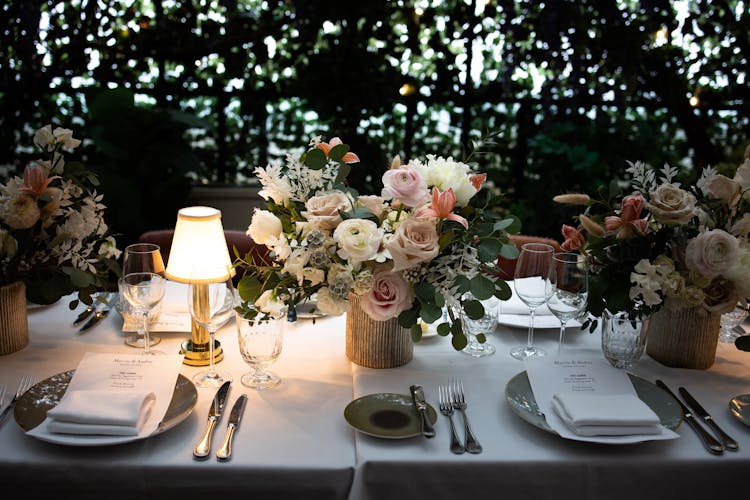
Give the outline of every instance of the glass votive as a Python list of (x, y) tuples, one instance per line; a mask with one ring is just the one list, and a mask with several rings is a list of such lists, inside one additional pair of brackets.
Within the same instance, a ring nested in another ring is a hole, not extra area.
[(649, 318), (629, 318), (626, 312), (611, 313), (605, 310), (602, 316), (602, 350), (605, 357), (614, 367), (621, 369), (630, 369), (641, 357), (644, 351), (647, 339)]
[(738, 304), (732, 311), (722, 314), (720, 322), (721, 326), (719, 342), (728, 343), (733, 343), (742, 333), (737, 328), (746, 318), (748, 315), (748, 310)]

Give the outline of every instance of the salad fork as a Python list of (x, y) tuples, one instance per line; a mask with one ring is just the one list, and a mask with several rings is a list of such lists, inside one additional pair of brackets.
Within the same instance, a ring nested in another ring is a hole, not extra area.
[(33, 377), (29, 375), (24, 375), (21, 380), (15, 394), (11, 400), (6, 407), (5, 407), (0, 415), (0, 424), (4, 422), (4, 420), (11, 409), (19, 398), (33, 385), (34, 381)]
[(463, 384), (461, 380), (453, 379), (452, 381), (450, 390), (453, 407), (461, 412), (463, 418), (466, 438), (466, 442), (465, 449), (470, 453), (476, 454), (481, 453), (482, 449), (481, 445), (471, 430), (468, 418), (465, 411), (467, 407), (464, 394)]
[(450, 423), (451, 435), (450, 451), (456, 454), (461, 454), (465, 452), (465, 448), (458, 438), (454, 424), (453, 417), (453, 408), (448, 387), (444, 385), (438, 385), (439, 406), (440, 412), (444, 415), (448, 417)]

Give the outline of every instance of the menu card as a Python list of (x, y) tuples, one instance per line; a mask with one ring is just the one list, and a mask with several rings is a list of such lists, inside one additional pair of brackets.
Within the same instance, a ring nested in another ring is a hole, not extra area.
[[(624, 401), (637, 395), (631, 381), (626, 372), (613, 367), (603, 358), (587, 356), (573, 353), (574, 354), (525, 359), (527, 373), (535, 399), (549, 426), (563, 437), (576, 440), (606, 443), (630, 443), (651, 440), (673, 439), (680, 436), (660, 424), (653, 433), (641, 434), (611, 435), (594, 435), (588, 436), (577, 434), (562, 420), (553, 407), (554, 396), (581, 395), (602, 396), (587, 398), (594, 406), (599, 401), (609, 399), (610, 403), (619, 396)], [(597, 407), (587, 409), (589, 414), (596, 415)], [(601, 410), (603, 417), (610, 408), (602, 406)]]
[[(165, 415), (172, 397), (183, 359), (183, 355), (165, 355), (151, 356), (142, 354), (96, 353), (89, 352), (85, 354), (78, 366), (66, 390), (63, 400), (71, 395), (81, 391), (96, 391), (110, 393), (153, 393), (154, 401), (147, 419), (141, 426), (137, 436), (129, 436), (123, 439), (133, 440), (149, 436), (155, 431)], [(51, 418), (47, 417), (42, 423), (27, 433), (49, 441), (71, 444), (96, 444), (97, 441), (110, 442), (114, 436), (94, 435), (58, 434), (50, 432), (49, 425)]]
[[(192, 323), (188, 305), (188, 295), (189, 285), (168, 280), (166, 284), (164, 298), (155, 308), (159, 313), (150, 315), (149, 332), (190, 332)], [(131, 312), (130, 306), (123, 297), (123, 316), (124, 320), (122, 331), (127, 332), (136, 332), (142, 327), (142, 317)]]

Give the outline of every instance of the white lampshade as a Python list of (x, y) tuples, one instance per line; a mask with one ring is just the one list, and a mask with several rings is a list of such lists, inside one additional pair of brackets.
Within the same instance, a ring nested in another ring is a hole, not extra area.
[(203, 206), (194, 206), (180, 209), (178, 215), (165, 274), (168, 279), (185, 283), (207, 283), (224, 281), (235, 275), (232, 266), (221, 220), (221, 212), (215, 208)]

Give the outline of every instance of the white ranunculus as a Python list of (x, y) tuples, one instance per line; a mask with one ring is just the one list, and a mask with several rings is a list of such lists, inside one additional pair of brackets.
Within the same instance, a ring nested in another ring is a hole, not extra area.
[(471, 198), (477, 193), (477, 190), (471, 182), (470, 178), (471, 170), (469, 166), (463, 163), (454, 161), (451, 157), (445, 158), (432, 155), (427, 155), (427, 163), (424, 164), (418, 161), (412, 161), (410, 165), (417, 169), (422, 175), (426, 179), (428, 187), (437, 187), (442, 193), (452, 188), (456, 197), (456, 206), (461, 207), (466, 206)]
[(257, 244), (267, 245), (271, 240), (271, 238), (278, 238), (283, 229), (281, 220), (275, 215), (269, 211), (255, 208), (251, 222), (246, 232)]
[(363, 262), (374, 258), (378, 251), (383, 237), (383, 230), (378, 227), (373, 221), (364, 219), (349, 219), (340, 223), (336, 228), (333, 234), (333, 239), (338, 243), (339, 247), (338, 255), (342, 258), (347, 259), (352, 263)]
[(693, 271), (706, 278), (711, 278), (721, 275), (733, 264), (736, 259), (739, 248), (739, 242), (734, 236), (720, 229), (713, 229), (701, 233), (694, 238), (688, 241), (686, 249), (686, 263), (689, 270)]

